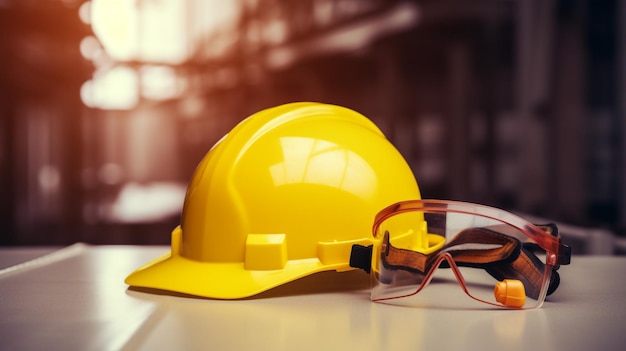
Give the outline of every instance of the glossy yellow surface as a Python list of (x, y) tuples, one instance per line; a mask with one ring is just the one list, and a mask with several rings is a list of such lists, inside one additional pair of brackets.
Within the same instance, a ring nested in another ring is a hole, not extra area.
[(208, 297), (229, 299), (250, 296), (284, 283), (316, 272), (328, 270), (349, 270), (349, 257), (352, 244), (367, 244), (372, 240), (371, 229), (374, 217), (379, 210), (398, 201), (420, 198), (418, 186), (408, 164), (396, 149), (370, 120), (356, 112), (339, 106), (316, 103), (293, 103), (261, 111), (244, 120), (214, 146), (200, 163), (188, 187), (181, 224), (172, 234), (172, 252), (140, 268), (126, 279), (128, 285), (161, 289)]

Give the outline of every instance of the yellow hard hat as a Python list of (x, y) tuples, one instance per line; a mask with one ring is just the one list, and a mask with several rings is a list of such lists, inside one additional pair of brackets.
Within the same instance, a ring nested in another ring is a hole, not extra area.
[(197, 167), (188, 188), (183, 209), (181, 225), (172, 232), (171, 252), (144, 265), (126, 278), (126, 283), (132, 286), (159, 289), (212, 298), (229, 299), (247, 297), (316, 272), (331, 270), (341, 271), (353, 269), (348, 265), (353, 244), (366, 245), (372, 240), (371, 229), (376, 212), (395, 202), (420, 198), (418, 186), (410, 168), (402, 156), (371, 121), (357, 112), (339, 106), (317, 103), (292, 103), (261, 111), (245, 119), (214, 145)]

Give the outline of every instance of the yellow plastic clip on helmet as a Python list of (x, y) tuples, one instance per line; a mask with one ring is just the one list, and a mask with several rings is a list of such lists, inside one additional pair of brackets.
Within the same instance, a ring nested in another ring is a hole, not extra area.
[(292, 103), (260, 111), (244, 120), (213, 146), (197, 167), (188, 188), (183, 209), (181, 225), (172, 231), (171, 252), (144, 265), (126, 278), (126, 283), (132, 286), (158, 289), (212, 298), (229, 299), (248, 297), (288, 282), (317, 272), (331, 270), (341, 271), (353, 269), (348, 265), (353, 244), (367, 245), (371, 240), (371, 228), (376, 212), (395, 202), (420, 198), (419, 189), (410, 168), (402, 156), (371, 121), (357, 112), (339, 106), (317, 103)]

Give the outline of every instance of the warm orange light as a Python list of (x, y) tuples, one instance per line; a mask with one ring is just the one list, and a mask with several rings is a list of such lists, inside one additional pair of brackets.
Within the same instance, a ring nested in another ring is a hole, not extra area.
[(139, 44), (138, 27), (138, 15), (136, 1), (118, 0), (93, 0), (91, 7), (91, 18), (93, 30), (96, 35), (103, 45), (108, 54), (114, 59), (120, 61), (132, 60), (136, 57)]
[(190, 4), (176, 0), (164, 0), (153, 2), (148, 1), (140, 2), (124, 0), (93, 0), (91, 7), (91, 19), (94, 32), (100, 40), (108, 54), (116, 61), (125, 61), (134, 60), (148, 62), (171, 63), (179, 63), (186, 59), (189, 51), (189, 35), (186, 23), (187, 19), (186, 8)]

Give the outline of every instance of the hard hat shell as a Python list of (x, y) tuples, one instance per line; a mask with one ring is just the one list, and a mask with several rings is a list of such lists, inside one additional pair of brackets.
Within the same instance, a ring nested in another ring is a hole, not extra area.
[(230, 299), (247, 297), (310, 274), (328, 270), (349, 270), (350, 251), (353, 244), (368, 244), (372, 239), (371, 228), (376, 212), (395, 202), (420, 198), (418, 186), (409, 165), (373, 122), (355, 111), (334, 105), (315, 103), (292, 103), (261, 111), (245, 119), (214, 145), (197, 167), (188, 187), (180, 225), (172, 233), (171, 252), (144, 265), (128, 276), (125, 282), (132, 286), (153, 288), (212, 298)]

